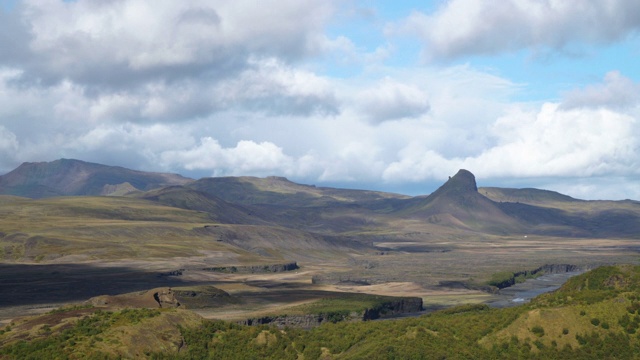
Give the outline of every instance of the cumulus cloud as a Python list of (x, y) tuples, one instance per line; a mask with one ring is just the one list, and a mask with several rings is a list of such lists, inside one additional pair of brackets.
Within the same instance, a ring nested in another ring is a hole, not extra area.
[(432, 15), (416, 11), (402, 22), (391, 27), (390, 32), (409, 32), (417, 34), (425, 43), (425, 53), (430, 58), (438, 60), (478, 54), (494, 54), (519, 50), (524, 48), (564, 50), (574, 44), (605, 44), (615, 42), (637, 33), (640, 28), (640, 3), (632, 0), (593, 1), (571, 0), (508, 0), (497, 2), (477, 0), (452, 0), (443, 3)]
[(416, 86), (400, 83), (388, 77), (383, 79), (379, 82), (361, 92), (357, 97), (357, 101), (359, 104), (360, 110), (371, 122), (376, 123), (409, 117), (416, 117), (426, 113), (430, 108), (426, 93)]
[(179, 164), (188, 170), (203, 169), (210, 170), (214, 176), (232, 175), (259, 174), (267, 175), (275, 173), (289, 173), (292, 166), (293, 159), (283, 153), (281, 148), (270, 142), (263, 142), (259, 143), (248, 140), (239, 141), (235, 147), (224, 148), (217, 140), (210, 137), (201, 138), (200, 144), (188, 150), (162, 152), (161, 159), (166, 164)]
[(333, 10), (331, 2), (314, 0), (262, 2), (258, 7), (252, 2), (196, 1), (185, 3), (166, 1), (122, 0), (110, 2), (87, 0), (68, 2), (52, 0), (44, 1), (20, 1), (11, 11), (0, 10), (0, 118), (16, 136), (38, 144), (46, 140), (35, 137), (56, 133), (72, 137), (98, 125), (136, 123), (184, 123), (213, 116), (217, 112), (235, 110), (264, 113), (274, 116), (286, 115), (335, 114), (340, 107), (327, 81), (311, 72), (295, 66), (296, 62), (320, 51), (331, 41), (323, 35), (323, 27)]
[(465, 163), (478, 169), (480, 173), (490, 176), (561, 176), (576, 177), (635, 172), (640, 144), (637, 139), (638, 124), (635, 118), (626, 114), (606, 109), (590, 109), (560, 110), (558, 104), (547, 103), (536, 113), (519, 111), (510, 113), (495, 122), (492, 131), (499, 139), (498, 145), (486, 151), (476, 158), (466, 159)]
[(469, 169), (478, 176), (486, 178), (531, 177), (579, 177), (602, 176), (608, 174), (637, 174), (640, 145), (638, 139), (639, 125), (634, 117), (607, 109), (585, 109), (561, 110), (558, 103), (546, 103), (538, 111), (529, 111), (516, 107), (494, 122), (490, 130), (497, 140), (494, 145), (475, 155), (464, 157), (447, 158), (436, 152), (412, 144), (399, 152), (399, 159), (389, 165), (382, 175), (386, 181), (419, 181), (431, 178), (443, 178), (461, 168)]
[(613, 108), (623, 110), (630, 107), (640, 105), (640, 84), (635, 82), (616, 71), (613, 71), (606, 74), (603, 83), (589, 86), (571, 91), (565, 94), (562, 106), (563, 109), (582, 108), (596, 108), (600, 107), (609, 108)]
[[(16, 56), (26, 52), (30, 60), (25, 63), (26, 75), (49, 81), (64, 79), (87, 85), (131, 86), (149, 79), (172, 79), (205, 75), (224, 77), (241, 70), (245, 67), (250, 56), (278, 57), (284, 59), (295, 60), (317, 52), (326, 40), (321, 30), (333, 10), (331, 2), (315, 0), (297, 1), (266, 1), (257, 6), (252, 1), (209, 1), (201, 0), (188, 2), (131, 0), (112, 1), (88, 0), (70, 2), (25, 0), (18, 8), (23, 26), (18, 33), (28, 37)], [(13, 31), (18, 25), (9, 23), (0, 27), (10, 26)], [(263, 9), (270, 9), (266, 15)]]
[(297, 114), (306, 115), (316, 112), (328, 114), (336, 114), (339, 110), (339, 104), (328, 80), (308, 71), (288, 67), (274, 59), (267, 59), (260, 61), (252, 61), (253, 67), (242, 73), (236, 78), (228, 82), (224, 82), (214, 90), (217, 98), (227, 103), (226, 109), (234, 105), (240, 105), (244, 108), (263, 110), (273, 114)]
[(262, 112), (272, 115), (309, 114), (316, 112), (331, 114), (338, 112), (339, 104), (327, 80), (305, 70), (294, 68), (274, 59), (251, 60), (250, 66), (232, 78), (216, 81), (212, 79), (186, 79), (169, 83), (164, 81), (150, 82), (143, 86), (132, 89), (104, 93), (90, 99), (90, 118), (95, 121), (142, 122), (183, 122), (198, 118), (206, 117), (217, 112), (238, 109)]

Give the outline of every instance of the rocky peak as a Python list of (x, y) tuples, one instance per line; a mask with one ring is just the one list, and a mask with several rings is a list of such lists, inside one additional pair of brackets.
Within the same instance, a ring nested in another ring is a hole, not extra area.
[(447, 194), (452, 195), (462, 195), (468, 193), (477, 193), (477, 187), (475, 177), (472, 173), (464, 169), (460, 169), (457, 174), (452, 177), (435, 192), (434, 195), (443, 195)]
[(449, 179), (445, 186), (450, 183), (457, 188), (461, 190), (472, 191), (477, 192), (477, 186), (476, 182), (475, 177), (470, 171), (464, 169), (460, 169), (457, 174), (453, 177)]

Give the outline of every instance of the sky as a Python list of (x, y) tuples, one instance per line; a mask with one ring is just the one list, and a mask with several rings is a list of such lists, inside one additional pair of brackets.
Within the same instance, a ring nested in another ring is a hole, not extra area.
[(640, 51), (640, 3), (636, 0), (473, 0), (391, 1), (325, 0), (191, 0), (0, 0), (0, 175), (24, 163), (70, 158), (148, 171), (173, 172), (195, 178), (214, 176), (284, 176), (297, 183), (388, 191), (414, 195), (430, 193), (461, 168), (474, 172), (479, 186), (551, 189), (581, 199), (640, 199)]

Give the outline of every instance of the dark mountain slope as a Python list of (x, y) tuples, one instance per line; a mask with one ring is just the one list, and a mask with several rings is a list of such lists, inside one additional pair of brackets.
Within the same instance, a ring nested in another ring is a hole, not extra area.
[(496, 204), (503, 212), (514, 218), (518, 219), (522, 222), (528, 224), (528, 232), (542, 235), (572, 237), (590, 237), (594, 235), (589, 230), (584, 228), (585, 222), (581, 221), (581, 217), (561, 209), (549, 207), (531, 205), (522, 203), (510, 202), (502, 202)]
[(107, 195), (118, 190), (119, 184), (128, 189), (148, 190), (164, 186), (185, 184), (193, 180), (174, 174), (142, 172), (114, 166), (110, 166), (69, 159), (61, 159), (52, 162), (24, 163), (9, 173), (0, 177), (0, 194), (23, 196), (31, 198), (41, 198), (57, 196), (80, 195)]
[(572, 208), (567, 209), (516, 203), (505, 202), (497, 204), (504, 212), (531, 225), (531, 232), (544, 235), (579, 237), (623, 237), (640, 238), (640, 205), (635, 206), (623, 206), (624, 204), (607, 205), (614, 202), (584, 201), (583, 206), (577, 210)]
[(299, 207), (323, 206), (341, 203), (368, 202), (386, 199), (405, 199), (410, 197), (402, 195), (372, 191), (329, 188), (298, 184), (281, 177), (269, 177), (265, 178), (249, 177), (221, 177), (217, 178), (203, 178), (187, 185), (189, 188), (214, 195), (228, 202), (245, 205), (252, 204), (262, 204)]

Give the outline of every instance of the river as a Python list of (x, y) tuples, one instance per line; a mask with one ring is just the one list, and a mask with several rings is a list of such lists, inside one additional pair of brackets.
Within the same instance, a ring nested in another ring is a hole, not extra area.
[(544, 275), (534, 279), (529, 279), (522, 283), (516, 284), (507, 288), (501, 289), (497, 295), (498, 299), (488, 303), (489, 306), (498, 308), (516, 306), (528, 302), (533, 298), (541, 294), (553, 291), (557, 289), (561, 286), (570, 278), (583, 273), (583, 271), (578, 271), (574, 272), (570, 272)]
[[(487, 302), (490, 307), (501, 308), (517, 306), (528, 302), (533, 298), (541, 294), (556, 290), (566, 282), (571, 277), (584, 273), (584, 271), (577, 271), (573, 272), (569, 272), (543, 275), (534, 279), (529, 279), (524, 282), (500, 290), (499, 293), (494, 295), (494, 300)], [(420, 312), (399, 314), (389, 317), (378, 319), (375, 321), (388, 320), (392, 320), (411, 317), (416, 317), (449, 307), (445, 305), (433, 305)]]

